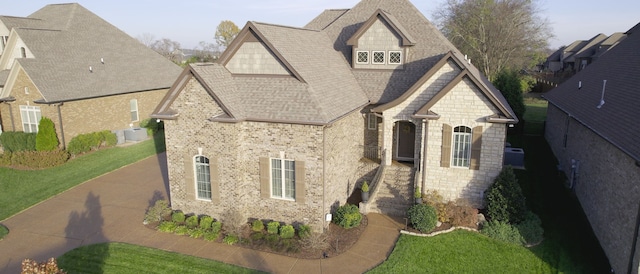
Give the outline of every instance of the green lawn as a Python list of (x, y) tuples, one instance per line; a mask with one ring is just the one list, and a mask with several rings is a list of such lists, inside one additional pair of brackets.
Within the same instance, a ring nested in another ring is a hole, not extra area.
[(525, 100), (526, 110), (524, 115), (525, 125), (524, 133), (529, 135), (536, 134), (541, 134), (544, 129), (544, 122), (546, 119), (546, 114), (548, 102), (542, 99), (533, 97), (526, 97)]
[(81, 183), (153, 155), (164, 150), (164, 138), (163, 134), (157, 134), (155, 139), (149, 140), (133, 145), (125, 147), (116, 147), (102, 150), (78, 157), (61, 166), (42, 170), (18, 170), (6, 168), (0, 168), (0, 215), (0, 221), (5, 219), (40, 202), (67, 190)]
[(59, 267), (68, 273), (176, 273), (264, 273), (261, 272), (205, 259), (144, 247), (121, 243), (104, 243), (81, 247), (68, 252), (57, 259)]

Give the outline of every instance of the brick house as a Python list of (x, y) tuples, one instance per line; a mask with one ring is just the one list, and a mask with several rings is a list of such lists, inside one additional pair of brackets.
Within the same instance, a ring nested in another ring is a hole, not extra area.
[(640, 223), (640, 129), (638, 125), (640, 98), (640, 53), (640, 23), (626, 33), (627, 38), (603, 55), (595, 62), (544, 96), (549, 100), (545, 136), (558, 160), (561, 168), (568, 178), (567, 183), (577, 197), (615, 273), (639, 273), (638, 231)]
[(54, 121), (58, 137), (63, 145), (79, 134), (103, 130), (112, 130), (129, 128), (131, 124), (138, 126), (140, 121), (148, 117), (181, 71), (180, 67), (172, 63), (117, 28), (78, 4), (56, 4), (47, 6), (26, 17), (0, 16), (0, 131), (14, 131), (37, 132), (40, 117), (47, 117)]
[(195, 64), (186, 68), (152, 115), (165, 121), (168, 166), (172, 207), (189, 213), (206, 214), (225, 220), (231, 214), (289, 222), (307, 223), (319, 231), (328, 224), (327, 216), (336, 206), (344, 204), (365, 179), (371, 183), (371, 201), (361, 204), (362, 211), (402, 215), (412, 202), (414, 187), (437, 190), (450, 200), (462, 198), (479, 207), (482, 203), (482, 193), (501, 170), (507, 124), (516, 123), (517, 119), (503, 97), (408, 0), (380, 1), (364, 0), (351, 9), (325, 11), (303, 28), (249, 22), (215, 64)]

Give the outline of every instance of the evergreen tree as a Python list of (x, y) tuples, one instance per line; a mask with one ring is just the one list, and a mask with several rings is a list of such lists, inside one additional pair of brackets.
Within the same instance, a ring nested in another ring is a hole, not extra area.
[(57, 149), (59, 144), (53, 121), (50, 119), (43, 116), (39, 123), (38, 130), (36, 137), (36, 151), (51, 151)]

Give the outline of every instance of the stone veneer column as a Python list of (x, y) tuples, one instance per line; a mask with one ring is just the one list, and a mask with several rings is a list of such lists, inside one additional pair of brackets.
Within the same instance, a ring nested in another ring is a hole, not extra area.
[(382, 159), (382, 164), (389, 166), (392, 164), (393, 142), (393, 127), (394, 123), (392, 119), (383, 114), (383, 120), (382, 124), (383, 128), (382, 139), (382, 150), (387, 152), (384, 155), (384, 159)]

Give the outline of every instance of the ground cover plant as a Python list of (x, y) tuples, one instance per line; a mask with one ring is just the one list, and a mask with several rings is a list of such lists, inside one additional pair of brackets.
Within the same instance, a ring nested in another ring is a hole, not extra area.
[(258, 271), (244, 268), (215, 261), (144, 247), (121, 243), (101, 243), (77, 248), (66, 253), (58, 258), (58, 266), (69, 273), (181, 273), (265, 273)]

